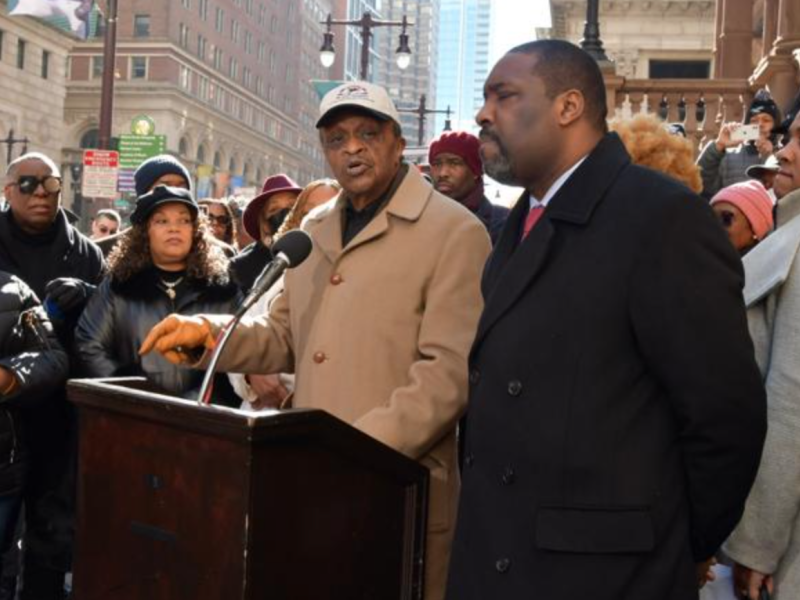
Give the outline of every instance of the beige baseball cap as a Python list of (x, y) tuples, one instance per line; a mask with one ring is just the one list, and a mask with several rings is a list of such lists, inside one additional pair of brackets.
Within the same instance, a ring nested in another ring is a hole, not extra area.
[(391, 120), (400, 125), (400, 117), (394, 104), (384, 87), (365, 82), (357, 81), (343, 84), (333, 89), (324, 96), (320, 105), (320, 116), (316, 124), (317, 128), (321, 128), (332, 114), (344, 108), (359, 108), (382, 121)]

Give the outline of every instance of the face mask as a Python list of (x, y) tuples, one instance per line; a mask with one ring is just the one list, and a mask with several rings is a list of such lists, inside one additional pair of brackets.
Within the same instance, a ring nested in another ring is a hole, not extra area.
[(287, 216), (291, 209), (289, 208), (284, 208), (279, 211), (268, 218), (267, 221), (271, 230), (273, 234), (277, 233), (277, 232)]

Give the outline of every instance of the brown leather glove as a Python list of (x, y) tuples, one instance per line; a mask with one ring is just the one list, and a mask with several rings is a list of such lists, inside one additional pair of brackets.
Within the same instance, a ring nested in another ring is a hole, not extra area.
[(215, 345), (215, 340), (212, 334), (210, 325), (203, 317), (172, 314), (160, 322), (151, 330), (139, 349), (139, 355), (150, 353), (154, 349), (163, 355), (165, 359), (174, 364), (192, 364), (198, 361), (203, 352), (207, 349), (213, 349)]

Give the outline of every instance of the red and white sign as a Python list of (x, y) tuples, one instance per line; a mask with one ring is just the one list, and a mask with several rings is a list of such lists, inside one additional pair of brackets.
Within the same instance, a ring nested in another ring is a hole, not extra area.
[(116, 198), (118, 181), (119, 153), (115, 151), (99, 150), (84, 150), (83, 162), (82, 193), (83, 197), (101, 198)]

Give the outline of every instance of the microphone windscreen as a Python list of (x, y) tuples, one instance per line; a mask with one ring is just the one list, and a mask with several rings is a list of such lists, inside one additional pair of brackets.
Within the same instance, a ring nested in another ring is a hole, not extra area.
[(302, 263), (309, 255), (312, 249), (312, 241), (309, 235), (304, 231), (299, 229), (290, 231), (281, 237), (272, 247), (272, 251), (275, 256), (281, 253), (285, 255), (289, 262), (289, 267), (295, 267)]

